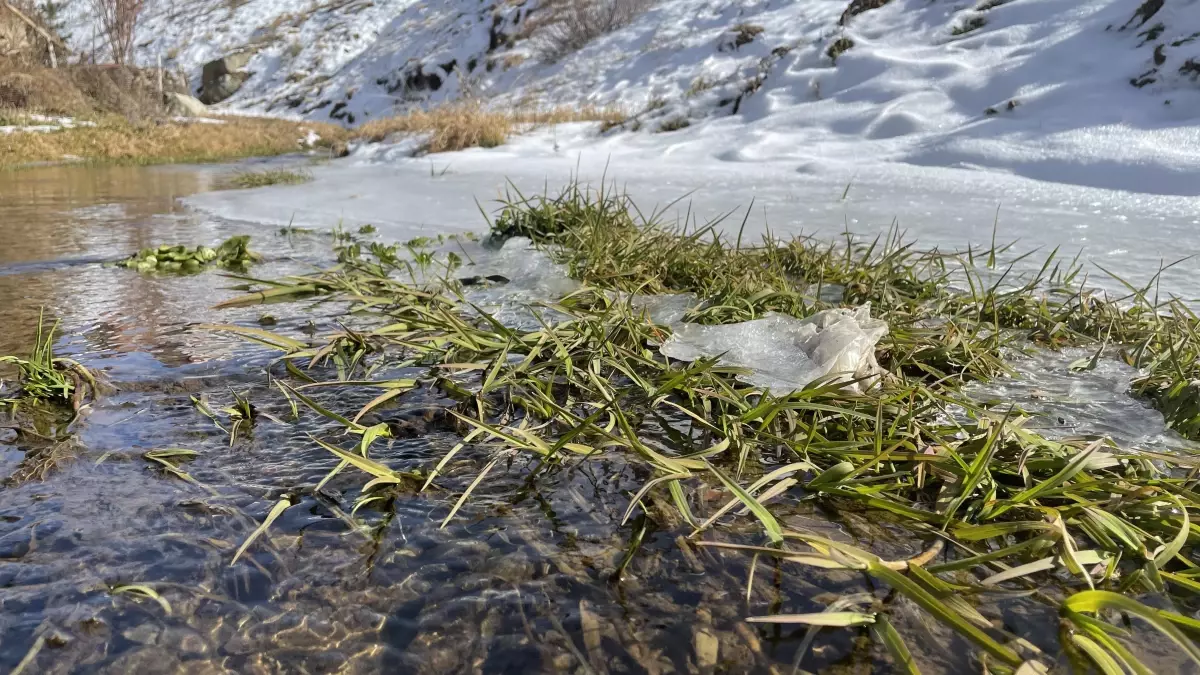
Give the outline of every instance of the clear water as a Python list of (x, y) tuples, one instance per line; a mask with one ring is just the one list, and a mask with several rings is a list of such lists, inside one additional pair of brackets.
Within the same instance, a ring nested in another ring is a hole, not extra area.
[[(99, 264), (151, 244), (210, 243), (245, 232), (267, 259), (253, 274), (270, 278), (331, 262), (330, 239), (323, 235), (279, 236), (273, 229), (191, 213), (178, 207), (178, 197), (209, 189), (218, 169), (57, 167), (0, 175), (0, 354), (28, 352), (41, 310), (63, 322), (58, 350), (102, 372), (112, 387), (74, 427), (76, 441), (56, 449), (0, 428), (0, 530), (0, 669), (39, 673), (571, 673), (790, 672), (805, 629), (744, 623), (746, 616), (820, 611), (835, 596), (862, 592), (899, 605), (896, 622), (928, 673), (972, 670), (968, 646), (910, 605), (866, 584), (860, 575), (760, 562), (748, 594), (749, 558), (685, 543), (683, 525), (637, 517), (620, 527), (630, 496), (647, 478), (618, 459), (538, 474), (524, 461), (498, 466), (449, 528), (438, 529), (450, 506), (479, 469), (484, 448), (467, 448), (433, 492), (396, 487), (384, 503), (348, 516), (364, 478), (348, 470), (313, 493), (336, 460), (307, 437), (310, 432), (346, 446), (352, 442), (310, 415), (292, 422), (286, 401), (268, 384), (269, 351), (198, 328), (204, 322), (255, 324), (264, 308), (212, 310), (235, 282), (211, 272), (189, 277), (144, 276)], [(798, 499), (777, 507), (783, 525), (851, 539), (888, 558), (910, 557), (925, 546), (904, 529), (854, 511), (833, 512)], [(1083, 391), (1046, 409), (1053, 416), (1069, 405), (1077, 425), (1169, 445), (1149, 412), (1101, 382), (1106, 398)], [(873, 672), (888, 669), (886, 655), (860, 632), (822, 631), (801, 664), (810, 672)], [(457, 432), (436, 421), (415, 427), (417, 434), (374, 446), (373, 458), (399, 469), (427, 467), (460, 440)], [(1055, 613), (1031, 600), (1012, 598), (981, 609), (986, 616), (1043, 648), (1055, 652)], [(286, 423), (262, 420), (235, 444), (194, 408), (190, 397), (204, 395), (215, 408), (231, 403), (235, 390)], [(297, 335), (329, 333), (337, 306), (301, 302), (268, 307), (281, 332)], [(201, 485), (185, 483), (142, 458), (150, 450), (183, 447), (199, 453), (181, 467)], [(446, 401), (420, 388), (379, 413), (384, 418), (412, 419)], [(295, 502), (235, 565), (234, 552), (279, 499)], [(370, 392), (322, 388), (318, 398), (345, 411), (365, 404)], [(721, 491), (696, 489), (693, 511), (710, 514), (729, 497)], [(152, 587), (166, 604), (114, 589), (130, 583)], [(742, 519), (711, 538), (737, 538), (756, 527)], [(998, 397), (1019, 397), (1025, 383), (995, 384)], [(27, 479), (30, 464), (47, 459), (43, 478)], [(1179, 669), (1173, 653), (1163, 649), (1162, 673)], [(1054, 392), (1055, 383), (1028, 384)]]

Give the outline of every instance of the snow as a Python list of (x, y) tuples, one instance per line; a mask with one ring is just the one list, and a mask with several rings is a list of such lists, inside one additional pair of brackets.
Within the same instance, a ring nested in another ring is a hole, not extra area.
[[(660, 0), (631, 24), (552, 64), (539, 58), (536, 41), (523, 36), (539, 0), (494, 3), (475, 0), (251, 0), (195, 0), (182, 7), (172, 0), (150, 0), (139, 33), (137, 60), (150, 65), (162, 54), (197, 81), (202, 63), (248, 45), (257, 51), (248, 68), (254, 75), (226, 108), (358, 123), (409, 106), (477, 96), (501, 106), (613, 106), (636, 116), (639, 136), (649, 136), (664, 123), (690, 120), (693, 125), (657, 141), (663, 152), (700, 144), (710, 158), (742, 162), (788, 161), (815, 171), (829, 164), (901, 164), (986, 169), (1047, 181), (1169, 195), (1200, 195), (1197, 115), (1200, 110), (1200, 4), (1195, 0), (1172, 1), (1146, 22), (1136, 12), (1142, 0), (1017, 0), (975, 3), (946, 0), (896, 0), (837, 24), (849, 0)], [(736, 47), (737, 26), (762, 28), (749, 42)], [(828, 46), (843, 37), (855, 44), (833, 61)], [(85, 15), (78, 15), (72, 35), (90, 36)], [(955, 33), (981, 20), (982, 26), (961, 34)]]
[[(304, 185), (195, 195), (185, 202), (226, 218), (278, 225), (327, 228), (341, 221), (347, 228), (373, 223), (384, 236), (400, 240), (443, 232), (479, 231), (486, 226), (479, 208), (491, 213), (510, 184), (528, 195), (557, 190), (572, 176), (596, 186), (602, 178), (626, 190), (645, 213), (663, 208), (663, 219), (673, 222), (689, 214), (701, 223), (730, 213), (718, 228), (735, 237), (748, 207), (752, 210), (743, 236), (751, 241), (768, 230), (779, 236), (806, 234), (832, 240), (847, 230), (870, 237), (897, 225), (921, 246), (960, 250), (990, 246), (996, 225), (996, 242), (1017, 241), (1017, 250), (1056, 249), (1068, 259), (1083, 250), (1084, 259), (1133, 281), (1146, 282), (1159, 266), (1191, 254), (1200, 222), (1200, 198), (1137, 193), (1034, 180), (1017, 175), (946, 167), (923, 167), (900, 163), (857, 164), (729, 161), (708, 157), (702, 142), (662, 146), (662, 136), (620, 135), (597, 142), (581, 124), (525, 135), (500, 148), (416, 157), (393, 156), (386, 145), (311, 169), (315, 180)], [(1200, 264), (1189, 260), (1168, 270), (1162, 278), (1163, 290), (1200, 298)], [(1118, 287), (1097, 266), (1087, 265), (1094, 283)]]

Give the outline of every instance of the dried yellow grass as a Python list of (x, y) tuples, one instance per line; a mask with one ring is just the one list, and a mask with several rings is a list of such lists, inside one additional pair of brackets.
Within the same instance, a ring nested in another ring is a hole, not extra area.
[(134, 121), (115, 115), (96, 118), (94, 126), (83, 126), (44, 133), (22, 132), (0, 135), (0, 168), (12, 168), (35, 163), (71, 161), (142, 164), (215, 162), (254, 156), (270, 156), (303, 150), (302, 141), (311, 129), (321, 137), (320, 146), (344, 148), (346, 141), (379, 142), (394, 134), (427, 135), (423, 150), (432, 153), (501, 145), (511, 136), (540, 126), (585, 121), (601, 121), (606, 127), (626, 119), (618, 110), (589, 107), (580, 109), (574, 108), (491, 110), (477, 103), (455, 103), (427, 110), (414, 111), (394, 117), (376, 120), (351, 130), (328, 124), (261, 118), (220, 117), (221, 124), (156, 120)]
[(354, 130), (353, 138), (370, 142), (380, 142), (393, 134), (422, 134), (429, 135), (423, 150), (432, 153), (452, 151), (473, 147), (491, 148), (501, 145), (512, 135), (541, 126), (573, 122), (590, 121), (610, 122), (615, 119), (624, 119), (625, 115), (616, 109), (587, 107), (580, 109), (561, 107), (544, 110), (498, 110), (485, 108), (480, 102), (450, 104), (427, 110), (415, 110), (399, 116), (371, 121)]
[(328, 146), (340, 142), (347, 132), (339, 127), (325, 124), (254, 118), (222, 118), (222, 124), (154, 121), (136, 123), (116, 116), (97, 119), (95, 126), (84, 126), (42, 133), (20, 131), (0, 136), (0, 168), (12, 168), (34, 163), (70, 161), (104, 162), (142, 164), (215, 162), (245, 157), (279, 155), (304, 149), (303, 141), (311, 129), (321, 137), (320, 145)]

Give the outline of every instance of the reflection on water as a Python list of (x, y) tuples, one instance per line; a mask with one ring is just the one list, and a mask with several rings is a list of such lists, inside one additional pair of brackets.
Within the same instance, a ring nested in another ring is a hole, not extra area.
[[(39, 313), (61, 319), (68, 332), (59, 345), (63, 353), (79, 357), (149, 354), (165, 365), (181, 365), (198, 359), (180, 326), (184, 321), (229, 320), (238, 314), (212, 312), (206, 308), (230, 295), (212, 276), (158, 277), (134, 274), (100, 264), (161, 243), (213, 244), (246, 230), (246, 226), (198, 216), (180, 208), (177, 198), (211, 188), (216, 174), (214, 169), (58, 166), (0, 174), (0, 288), (0, 303), (5, 329), (0, 335), (0, 353), (25, 353), (31, 348)], [(272, 263), (256, 269), (267, 274), (285, 273), (314, 258), (314, 250), (327, 255), (328, 241), (277, 238), (269, 232), (254, 238), (253, 246), (272, 253)]]
[[(53, 458), (46, 480), (0, 482), (0, 671), (26, 664), (25, 673), (647, 673), (790, 673), (805, 628), (745, 623), (746, 615), (818, 612), (836, 596), (866, 592), (897, 606), (891, 615), (926, 673), (975, 671), (964, 640), (857, 573), (759, 562), (750, 589), (748, 556), (689, 544), (672, 508), (647, 497), (650, 519), (636, 511), (631, 525), (620, 526), (630, 496), (647, 478), (617, 459), (536, 472), (521, 462), (497, 466), (448, 528), (438, 528), (456, 498), (477, 475), (483, 450), (468, 445), (429, 493), (400, 485), (379, 493), (384, 499), (350, 516), (363, 480), (347, 470), (315, 490), (338, 461), (307, 434), (347, 447), (357, 441), (312, 415), (293, 420), (288, 403), (265, 375), (272, 353), (196, 328), (200, 322), (255, 322), (263, 308), (213, 310), (233, 282), (212, 272), (186, 277), (147, 276), (94, 263), (162, 243), (211, 243), (245, 232), (267, 260), (252, 273), (275, 277), (333, 261), (328, 236), (285, 237), (244, 224), (219, 221), (177, 209), (175, 198), (210, 186), (211, 175), (188, 169), (74, 168), (0, 174), (0, 353), (28, 352), (41, 306), (64, 323), (58, 349), (103, 372), (113, 387), (77, 426), (78, 442), (53, 446), (0, 431), (0, 472), (7, 477), (36, 459)], [(927, 544), (877, 515), (823, 510), (816, 502), (795, 500), (775, 513), (785, 527), (853, 539), (888, 559), (908, 558)], [(860, 632), (822, 631), (804, 654), (803, 671), (866, 673), (887, 670), (887, 655)], [(426, 468), (462, 439), (457, 430), (434, 419), (414, 437), (375, 443), (370, 456), (399, 470)], [(1057, 616), (1032, 598), (1012, 597), (979, 609), (988, 620), (1054, 652)], [(236, 443), (193, 407), (192, 395), (205, 396), (214, 409), (231, 404), (236, 391), (281, 421), (262, 419)], [(302, 303), (271, 306), (279, 331), (303, 340), (311, 322), (326, 333), (337, 307)], [(378, 409), (384, 421), (448, 403), (424, 386)], [(358, 409), (374, 394), (358, 388), (311, 390), (321, 403), (342, 411)], [(147, 451), (182, 447), (198, 453), (178, 466), (190, 483), (143, 457)], [(282, 498), (292, 504), (235, 565), (234, 552)], [(695, 489), (688, 507), (701, 519), (724, 504), (726, 493)], [(759, 529), (748, 523), (709, 538), (740, 537)], [(1165, 673), (1179, 670), (1172, 652), (1159, 663)]]
[(31, 262), (82, 256), (114, 255), (149, 244), (154, 235), (161, 232), (161, 225), (154, 221), (157, 216), (179, 214), (178, 198), (210, 189), (213, 173), (170, 168), (49, 166), (5, 173), (0, 180), (0, 232), (6, 244), (0, 250), (0, 263)]

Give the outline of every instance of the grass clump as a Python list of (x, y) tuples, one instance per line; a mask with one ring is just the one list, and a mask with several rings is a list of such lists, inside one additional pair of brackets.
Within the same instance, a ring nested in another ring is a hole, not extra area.
[(492, 148), (501, 145), (512, 135), (541, 126), (587, 121), (608, 121), (625, 118), (616, 110), (589, 107), (581, 109), (557, 108), (544, 111), (530, 110), (492, 110), (477, 102), (466, 102), (446, 105), (426, 110), (415, 110), (402, 115), (368, 122), (353, 132), (354, 138), (371, 142), (381, 142), (393, 134), (426, 135), (423, 151), (431, 153), (453, 151), (474, 147)]
[(826, 50), (826, 55), (836, 64), (837, 59), (843, 54), (855, 46), (853, 39), (843, 36), (838, 38), (830, 44)]
[[(833, 568), (861, 580), (867, 591), (833, 600), (822, 613), (775, 613), (747, 618), (757, 623), (863, 628), (898, 667), (912, 666), (907, 614), (918, 610), (972, 648), (976, 665), (990, 672), (1035, 672), (1065, 661), (1082, 670), (1126, 663), (1130, 672), (1151, 672), (1139, 659), (1168, 643), (1200, 665), (1200, 624), (1186, 611), (1200, 579), (1192, 520), (1200, 511), (1197, 456), (1128, 450), (1102, 438), (1051, 439), (1038, 432), (1019, 408), (992, 409), (966, 396), (960, 384), (1009, 372), (1005, 348), (1122, 345), (1128, 359), (1175, 383), (1200, 359), (1187, 344), (1195, 318), (1168, 316), (1139, 291), (1113, 301), (1079, 285), (1079, 267), (1050, 255), (1036, 272), (986, 281), (1007, 248), (957, 253), (917, 250), (895, 233), (876, 239), (825, 243), (805, 238), (724, 241), (715, 222), (696, 228), (666, 226), (656, 213), (643, 216), (624, 195), (572, 186), (558, 196), (511, 195), (492, 225), (492, 237), (529, 236), (581, 283), (583, 288), (551, 304), (562, 318), (533, 329), (513, 328), (466, 301), (453, 273), (413, 275), (414, 263), (436, 272), (434, 259), (403, 260), (395, 247), (345, 247), (336, 269), (275, 282), (244, 301), (323, 295), (351, 303), (347, 316), (375, 316), (377, 329), (340, 331), (321, 345), (255, 329), (218, 326), (280, 351), (289, 375), (306, 383), (284, 386), (288, 394), (357, 439), (346, 449), (343, 433), (314, 440), (341, 461), (321, 484), (347, 468), (366, 474), (355, 510), (381, 507), (391, 486), (422, 479), (425, 488), (465, 470), (470, 482), (445, 510), (443, 525), (454, 520), (497, 472), (531, 466), (522, 489), (539, 490), (550, 475), (577, 471), (602, 476), (616, 463), (632, 465), (643, 484), (630, 496), (626, 518), (639, 511), (660, 530), (715, 551), (773, 561), (778, 584)], [(767, 391), (738, 381), (738, 369), (711, 359), (675, 362), (656, 350), (672, 329), (650, 322), (628, 295), (690, 292), (708, 304), (690, 312), (689, 321), (729, 324), (775, 312), (804, 318), (829, 307), (819, 289), (841, 285), (845, 305), (869, 303), (891, 328), (876, 354), (886, 375), (862, 390), (830, 376), (795, 392)], [(387, 424), (366, 426), (368, 411), (409, 391), (415, 381), (368, 379), (388, 353), (427, 371), (427, 380), (447, 398), (459, 443), (419, 475), (399, 472), (369, 456), (371, 442), (392, 434)], [(883, 555), (875, 537), (805, 530), (804, 506), (835, 514), (849, 512), (908, 535), (908, 553)], [(1015, 597), (1058, 619), (1059, 639), (987, 620)], [(372, 387), (383, 391), (359, 410), (331, 410), (301, 391), (321, 384)], [(296, 365), (336, 362), (336, 380), (315, 382)], [(1110, 622), (1119, 613), (1150, 628), (1134, 632)], [(635, 540), (614, 579), (639, 549)]]
[(53, 349), (54, 336), (58, 326), (58, 321), (48, 327), (40, 316), (38, 329), (33, 350), (27, 359), (14, 356), (0, 356), (0, 364), (7, 364), (17, 368), (19, 389), (15, 398), (3, 399), (10, 404), (23, 400), (69, 406), (76, 410), (88, 400), (94, 398), (96, 389), (96, 379), (86, 368), (74, 360), (55, 356)]
[(196, 273), (213, 266), (242, 272), (261, 259), (261, 255), (249, 249), (250, 235), (239, 235), (228, 239), (215, 248), (200, 246), (189, 248), (183, 245), (163, 245), (156, 248), (146, 248), (116, 263), (117, 266), (133, 269), (143, 273)]
[(734, 26), (732, 30), (734, 34), (733, 47), (735, 50), (754, 41), (765, 29), (759, 25), (741, 23)]
[(689, 127), (691, 123), (685, 116), (677, 116), (663, 121), (659, 126), (659, 132), (665, 133), (680, 130)]
[(312, 173), (305, 171), (299, 171), (284, 169), (269, 169), (271, 170), (248, 171), (240, 171), (236, 173), (225, 182), (229, 188), (250, 189), (275, 185), (294, 185), (306, 183), (312, 180)]

